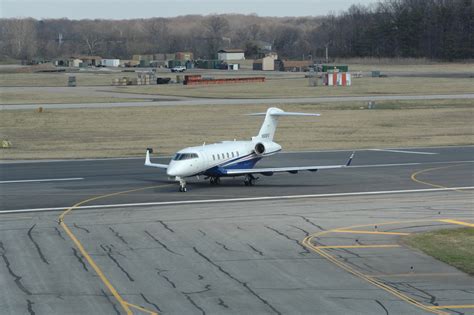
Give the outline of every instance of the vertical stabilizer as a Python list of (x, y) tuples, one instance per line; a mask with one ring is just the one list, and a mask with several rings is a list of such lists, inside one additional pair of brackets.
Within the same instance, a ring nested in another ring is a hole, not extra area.
[(267, 110), (264, 121), (257, 136), (257, 138), (270, 140), (271, 141), (273, 140), (277, 125), (278, 125), (278, 119), (279, 117), (274, 114), (280, 113), (284, 113), (284, 111), (278, 108), (272, 107)]
[(250, 115), (260, 116), (265, 115), (265, 118), (263, 123), (257, 136), (253, 138), (264, 140), (268, 140), (273, 141), (274, 135), (278, 124), (278, 120), (279, 116), (320, 116), (320, 114), (307, 113), (291, 112), (286, 112), (278, 108), (272, 107), (268, 108), (266, 113), (255, 113)]

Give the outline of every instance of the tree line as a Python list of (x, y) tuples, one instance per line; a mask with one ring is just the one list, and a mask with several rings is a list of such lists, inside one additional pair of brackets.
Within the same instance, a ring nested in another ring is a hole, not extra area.
[(18, 19), (0, 19), (0, 59), (29, 59), (37, 57), (48, 59), (76, 55), (97, 55), (110, 58), (130, 59), (133, 54), (147, 54), (183, 51), (192, 51), (196, 58), (214, 59), (219, 48), (243, 48), (250, 57), (258, 53), (258, 41), (269, 42), (281, 58), (298, 59), (323, 59), (327, 47), (330, 57), (407, 57), (449, 60), (474, 58), (474, 10), (472, 0), (384, 0), (370, 6), (354, 5), (344, 12), (317, 17), (317, 12), (308, 12), (309, 17), (260, 17), (256, 15), (227, 14), (223, 15), (188, 15), (179, 17), (120, 20), (85, 20), (51, 19), (38, 20), (30, 18)]

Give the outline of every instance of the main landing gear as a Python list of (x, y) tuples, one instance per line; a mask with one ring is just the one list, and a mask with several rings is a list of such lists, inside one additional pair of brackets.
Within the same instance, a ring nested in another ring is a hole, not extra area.
[(245, 175), (245, 177), (244, 182), (245, 186), (252, 186), (256, 183), (255, 182), (258, 178), (255, 177), (251, 174), (247, 174), (249, 175)]
[(222, 182), (221, 181), (220, 177), (210, 177), (210, 184), (213, 185), (218, 185)]

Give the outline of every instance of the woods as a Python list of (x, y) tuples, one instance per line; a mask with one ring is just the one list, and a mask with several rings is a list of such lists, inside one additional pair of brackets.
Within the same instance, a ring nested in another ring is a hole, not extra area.
[(471, 0), (386, 0), (370, 6), (352, 6), (346, 11), (336, 15), (318, 16), (318, 12), (308, 12), (308, 17), (264, 17), (235, 14), (202, 16), (190, 15), (171, 18), (162, 18), (119, 20), (17, 19), (0, 19), (0, 59), (30, 59), (35, 57), (49, 59), (72, 55), (99, 55), (105, 58), (129, 58), (134, 54), (145, 54), (181, 51), (192, 51), (197, 58), (213, 59), (219, 48), (243, 48), (249, 56), (256, 54), (255, 41), (268, 42), (281, 57), (292, 59), (323, 59), (327, 46), (331, 57), (408, 57), (447, 60), (474, 58), (474, 9)]

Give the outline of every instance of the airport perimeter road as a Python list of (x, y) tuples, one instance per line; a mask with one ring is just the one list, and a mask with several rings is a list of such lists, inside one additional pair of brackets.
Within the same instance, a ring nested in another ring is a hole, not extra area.
[[(254, 105), (263, 104), (267, 105), (296, 104), (314, 104), (322, 102), (343, 102), (366, 101), (401, 100), (429, 100), (452, 99), (474, 99), (474, 94), (469, 93), (465, 94), (439, 95), (384, 95), (362, 96), (329, 97), (281, 98), (275, 99), (271, 98), (261, 99), (239, 99), (197, 98), (186, 98), (170, 100), (174, 97), (160, 96), (158, 95), (154, 98), (165, 98), (157, 101), (131, 102), (103, 103), (81, 103), (59, 104), (24, 104), (0, 105), (0, 110), (12, 110), (35, 109), (40, 106), (46, 109), (71, 108), (96, 108), (131, 107), (154, 106), (168, 106), (179, 105), (186, 106), (209, 105)], [(110, 95), (120, 97), (120, 93), (109, 92)], [(135, 94), (136, 98), (140, 98), (142, 94)], [(131, 97), (131, 93), (126, 96)], [(146, 95), (147, 99), (151, 95)]]

